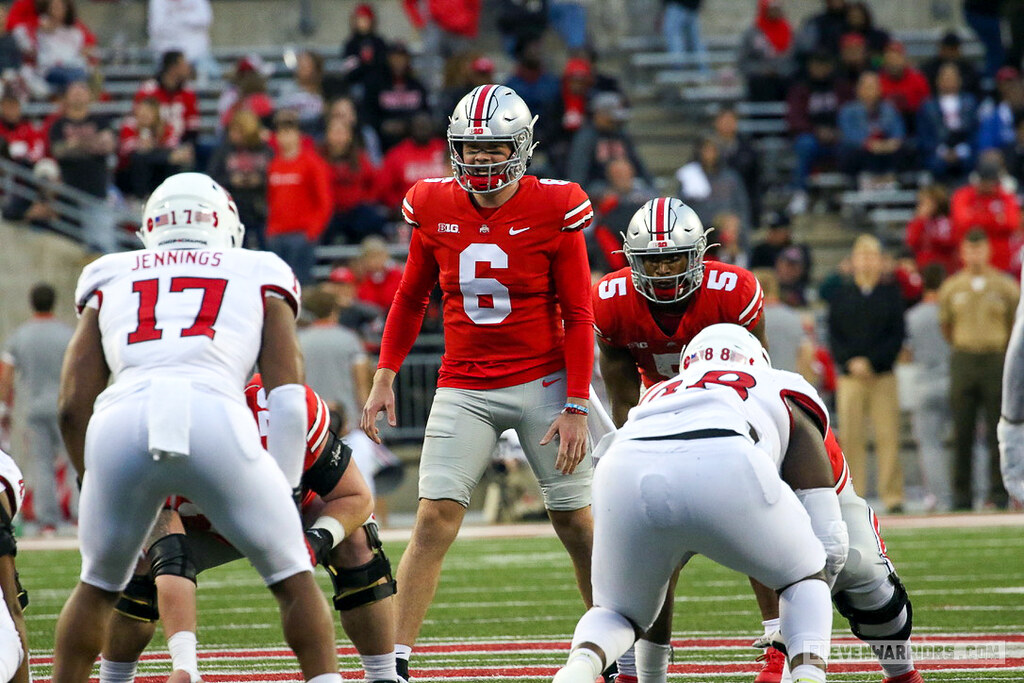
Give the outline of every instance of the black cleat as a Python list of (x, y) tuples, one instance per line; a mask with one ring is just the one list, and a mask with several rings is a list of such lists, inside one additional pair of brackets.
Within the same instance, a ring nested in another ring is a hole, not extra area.
[(397, 683), (409, 683), (410, 679), (409, 670), (409, 663), (407, 659), (397, 658), (396, 661), (396, 668), (398, 675), (398, 679)]

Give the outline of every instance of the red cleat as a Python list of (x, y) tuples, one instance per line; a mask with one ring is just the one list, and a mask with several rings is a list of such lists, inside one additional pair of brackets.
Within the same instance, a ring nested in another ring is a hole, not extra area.
[(625, 674), (620, 673), (616, 679), (614, 683), (638, 683), (637, 677)]
[(921, 674), (916, 669), (909, 672), (893, 677), (889, 677), (883, 678), (883, 683), (924, 683), (924, 680)]
[(781, 651), (773, 647), (768, 647), (762, 655), (758, 657), (757, 661), (764, 662), (763, 668), (754, 680), (754, 683), (781, 683), (785, 669), (786, 657)]

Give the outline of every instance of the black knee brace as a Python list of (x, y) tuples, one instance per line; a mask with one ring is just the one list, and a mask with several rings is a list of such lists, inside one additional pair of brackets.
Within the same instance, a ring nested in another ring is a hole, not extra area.
[(182, 577), (196, 583), (197, 570), (191, 556), (185, 534), (170, 534), (153, 543), (147, 553), (151, 566), (150, 574), (154, 578), (161, 575), (170, 575)]
[(333, 605), (337, 611), (345, 611), (377, 602), (397, 593), (397, 584), (392, 574), (390, 562), (384, 552), (377, 531), (376, 524), (368, 524), (363, 527), (366, 532), (370, 548), (375, 556), (368, 562), (355, 568), (342, 568), (331, 565), (325, 565), (334, 587)]
[[(885, 640), (902, 641), (910, 637), (912, 630), (912, 605), (907, 592), (897, 574), (893, 571), (888, 578), (894, 588), (894, 594), (888, 603), (874, 610), (867, 611), (856, 608), (848, 599), (845, 593), (836, 594), (833, 598), (836, 607), (842, 616), (848, 620), (852, 633), (859, 638), (867, 642), (874, 640)], [(865, 636), (862, 632), (861, 626), (884, 624), (896, 618), (906, 607), (907, 617), (905, 625), (898, 631), (892, 634)]]
[(157, 606), (157, 592), (154, 579), (148, 574), (134, 575), (120, 596), (115, 606), (115, 611), (129, 618), (145, 622), (155, 622), (159, 620), (159, 614)]

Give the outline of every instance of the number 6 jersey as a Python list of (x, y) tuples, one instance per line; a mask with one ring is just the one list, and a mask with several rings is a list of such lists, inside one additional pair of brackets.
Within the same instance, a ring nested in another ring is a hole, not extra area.
[(492, 389), (522, 384), (567, 367), (567, 396), (588, 397), (593, 358), (593, 317), (589, 290), (590, 274), (582, 230), (591, 223), (593, 212), (589, 198), (577, 184), (523, 176), (516, 193), (498, 209), (479, 209), (453, 178), (421, 180), (410, 189), (403, 202), (403, 217), (414, 229), (403, 279), (386, 322), (379, 366), (397, 371), (416, 338), (432, 287), (439, 282), (443, 295), (445, 349), (438, 386), (470, 389)]
[(648, 302), (633, 286), (630, 267), (624, 268), (606, 275), (593, 288), (594, 315), (598, 338), (609, 346), (628, 349), (636, 364), (645, 387), (674, 376), (679, 370), (679, 358), (682, 348), (702, 329), (716, 323), (735, 323), (752, 330), (761, 318), (763, 306), (763, 292), (756, 278), (743, 268), (706, 259), (704, 276), (700, 288), (687, 299), (689, 305), (681, 316), (664, 318), (675, 325), (675, 331), (669, 334), (655, 321)]
[(244, 387), (259, 354), (264, 320), (264, 295), (271, 293), (284, 299), (298, 313), (299, 286), (290, 268), (276, 255), (266, 252), (233, 249), (211, 250), (135, 251), (106, 255), (88, 265), (80, 276), (74, 299), (80, 314), (87, 306), (97, 309), (104, 354), (115, 384), (124, 389), (156, 376), (196, 381), (240, 399)]

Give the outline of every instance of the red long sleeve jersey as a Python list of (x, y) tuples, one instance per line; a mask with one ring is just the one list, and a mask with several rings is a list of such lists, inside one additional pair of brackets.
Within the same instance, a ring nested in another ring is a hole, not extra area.
[(432, 286), (439, 282), (443, 295), (445, 349), (437, 386), (470, 389), (491, 389), (523, 384), (565, 367), (567, 371), (567, 396), (588, 398), (593, 362), (593, 314), (589, 289), (590, 273), (582, 231), (594, 217), (590, 201), (578, 184), (524, 176), (515, 195), (498, 209), (479, 209), (453, 178), (420, 180), (410, 189), (402, 203), (403, 217), (414, 228), (406, 267), (384, 329), (379, 367), (397, 371), (416, 338)]

